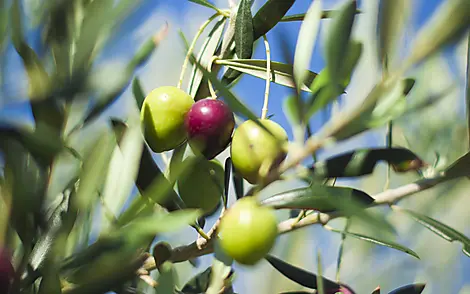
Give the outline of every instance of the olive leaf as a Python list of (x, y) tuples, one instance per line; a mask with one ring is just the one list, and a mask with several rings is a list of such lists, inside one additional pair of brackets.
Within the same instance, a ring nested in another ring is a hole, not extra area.
[(443, 223), (436, 220), (428, 216), (418, 213), (414, 211), (403, 208), (394, 205), (394, 210), (402, 212), (409, 215), (419, 223), (428, 229), (442, 238), (450, 242), (457, 241), (462, 243), (463, 247), (462, 251), (466, 256), (470, 257), (470, 238), (469, 238), (460, 232)]
[(419, 294), (423, 292), (426, 284), (420, 284), (412, 284), (400, 287), (388, 293), (391, 294)]
[[(201, 46), (197, 58), (198, 62), (205, 67), (207, 67), (222, 39), (222, 35), (226, 21), (224, 17), (216, 23)], [(201, 97), (197, 94), (203, 80), (203, 75), (201, 71), (194, 65), (187, 90), (190, 96), (197, 100), (206, 97)]]
[[(305, 19), (306, 13), (301, 13), (303, 14), (298, 14), (288, 15), (284, 16), (280, 21), (281, 22), (303, 21)], [(323, 10), (322, 13), (321, 17), (322, 19), (327, 18), (331, 18), (336, 16), (336, 10)], [(356, 10), (356, 14), (358, 14), (362, 12), (360, 10)]]
[(244, 195), (244, 180), (242, 176), (238, 173), (234, 165), (232, 163), (232, 169), (233, 181), (236, 197), (238, 199), (242, 198)]
[(295, 2), (295, 0), (268, 0), (257, 12), (253, 18), (253, 23), (254, 39), (256, 40), (269, 32), (278, 22), (282, 20), (284, 16), (292, 6)]
[(416, 252), (404, 246), (394, 242), (383, 240), (376, 238), (346, 231), (331, 229), (329, 229), (330, 231), (342, 234), (368, 242), (379, 245), (384, 246), (401, 251), (410, 255), (418, 259), (420, 259)]
[[(261, 204), (267, 206), (277, 209), (304, 209), (315, 210), (323, 212), (331, 212), (337, 210), (337, 207), (333, 204), (337, 201), (352, 201), (354, 200), (366, 205), (373, 203), (374, 199), (366, 193), (356, 189), (344, 187), (319, 185), (315, 184), (311, 186), (303, 188), (299, 188), (276, 194), (261, 201)], [(328, 200), (329, 197), (332, 201)]]
[[(317, 289), (318, 286), (317, 281), (317, 275), (294, 266), (279, 259), (269, 254), (265, 259), (278, 271), (283, 275), (289, 279), (305, 287), (312, 289)], [(350, 293), (354, 293), (350, 288), (350, 287), (344, 284), (337, 283), (328, 279), (321, 277), (326, 291), (330, 292), (335, 290), (337, 291), (341, 291), (341, 289), (347, 289)]]
[(320, 25), (322, 4), (322, 0), (315, 0), (310, 6), (306, 15), (306, 17), (300, 28), (294, 56), (293, 71), (295, 83), (299, 87), (303, 85), (308, 74), (308, 70)]
[(213, 4), (206, 0), (188, 0), (191, 2), (207, 7), (215, 10), (218, 11), (218, 8)]
[(382, 148), (358, 149), (343, 153), (313, 164), (310, 169), (314, 177), (323, 178), (352, 177), (357, 177), (371, 174), (379, 161), (386, 161), (397, 172), (406, 172), (416, 170), (421, 168), (426, 165), (420, 158), (411, 151), (404, 148), (394, 147), (392, 148)]
[(357, 5), (356, 1), (348, 0), (335, 12), (336, 16), (332, 18), (331, 26), (326, 38), (325, 45), (325, 54), (326, 64), (328, 71), (329, 81), (335, 96), (341, 93), (340, 85), (342, 78), (342, 68), (346, 55), (344, 49), (348, 46), (356, 12)]
[(448, 167), (444, 172), (445, 176), (450, 179), (453, 178), (457, 178), (462, 176), (466, 176), (470, 175), (470, 152), (467, 152)]
[(223, 202), (225, 207), (227, 207), (228, 201), (229, 191), (230, 181), (232, 173), (232, 162), (230, 157), (229, 157), (225, 160), (224, 171), (224, 185)]
[(132, 89), (133, 95), (137, 104), (137, 106), (139, 110), (141, 109), (146, 96), (144, 91), (141, 85), (140, 79), (137, 77), (136, 76), (133, 80), (132, 85)]
[(251, 12), (251, 0), (241, 0), (239, 4), (238, 10), (236, 18), (235, 29), (235, 37), (236, 53), (238, 58), (243, 59), (247, 59), (251, 58), (253, 50), (254, 35), (253, 34), (253, 20)]
[[(238, 71), (247, 74), (266, 80), (266, 76), (267, 60), (249, 59), (227, 59), (225, 60), (217, 60), (216, 63)], [(293, 66), (289, 64), (279, 62), (271, 61), (271, 81), (277, 84), (294, 88), (295, 86), (293, 82)], [(299, 88), (303, 91), (310, 91), (309, 84), (310, 86), (317, 76), (317, 74), (311, 71), (307, 71), (304, 84)]]

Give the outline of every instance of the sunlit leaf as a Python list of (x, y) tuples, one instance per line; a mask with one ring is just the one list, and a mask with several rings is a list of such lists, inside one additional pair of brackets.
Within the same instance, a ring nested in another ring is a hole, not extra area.
[[(220, 43), (222, 38), (222, 34), (224, 30), (224, 25), (227, 19), (222, 19), (216, 23), (213, 28), (209, 33), (203, 44), (201, 45), (200, 50), (197, 57), (198, 62), (206, 68), (207, 68), (209, 62), (214, 55), (217, 48)], [(206, 97), (198, 97), (197, 94), (202, 81), (203, 81), (203, 75), (201, 71), (195, 66), (193, 68), (188, 87), (188, 94), (196, 100)]]
[(462, 243), (463, 247), (462, 252), (470, 258), (470, 238), (461, 233), (445, 224), (425, 215), (410, 210), (395, 206), (394, 209), (405, 213), (409, 215), (413, 218), (419, 223), (428, 229), (442, 238), (450, 242), (457, 241)]
[(213, 9), (217, 11), (218, 10), (216, 6), (208, 1), (206, 0), (188, 0), (191, 2), (207, 7)]
[(375, 244), (392, 248), (401, 251), (410, 255), (418, 259), (419, 259), (419, 256), (412, 250), (404, 246), (394, 242), (383, 240), (376, 238), (355, 233), (337, 230), (331, 229), (329, 230), (331, 231), (339, 233), (362, 240)]
[(292, 125), (299, 125), (302, 121), (303, 120), (301, 116), (300, 115), (303, 110), (301, 105), (299, 105), (298, 101), (299, 101), (297, 97), (293, 95), (292, 95), (290, 96), (289, 96), (283, 100), (283, 111), (285, 115), (288, 119)]
[(470, 26), (469, 18), (470, 20), (470, 2), (467, 0), (449, 0), (441, 3), (434, 13), (424, 25), (418, 33), (413, 43), (411, 51), (407, 60), (406, 64), (410, 66), (420, 62), (433, 54), (439, 50), (444, 46), (459, 40), (463, 34), (467, 31)]
[[(280, 21), (283, 22), (302, 21), (305, 19), (305, 13), (301, 13), (303, 14), (296, 14), (284, 16)], [(335, 16), (335, 14), (336, 10), (323, 10), (322, 13), (321, 17), (324, 18), (331, 18)], [(361, 11), (360, 10), (356, 10), (356, 14), (361, 13)]]
[[(315, 210), (323, 212), (331, 212), (337, 210), (337, 208), (334, 204), (334, 201), (350, 201), (355, 200), (366, 205), (373, 203), (374, 199), (364, 192), (356, 189), (344, 187), (319, 185), (316, 184), (309, 187), (303, 188), (299, 188), (276, 194), (263, 200), (260, 204), (272, 207), (276, 209), (304, 209)], [(331, 197), (332, 201), (327, 200)]]
[(295, 51), (293, 67), (294, 78), (298, 86), (303, 85), (308, 74), (308, 70), (320, 25), (322, 4), (322, 0), (316, 0), (310, 5), (304, 21), (301, 25)]
[(341, 83), (342, 67), (347, 55), (345, 54), (345, 50), (348, 46), (356, 12), (357, 5), (356, 1), (348, 0), (335, 13), (335, 17), (332, 17), (331, 26), (326, 38), (325, 45), (325, 53), (326, 65), (328, 69), (329, 81), (333, 91), (337, 95), (341, 93), (339, 86)]
[(159, 276), (157, 282), (158, 283), (155, 289), (157, 293), (168, 294), (173, 294), (174, 292), (175, 287), (176, 283), (176, 270), (171, 262), (165, 262), (160, 266), (159, 271)]
[(378, 49), (380, 62), (385, 66), (388, 67), (389, 58), (397, 48), (397, 43), (404, 27), (410, 10), (410, 6), (411, 2), (406, 0), (380, 0), (378, 26), (379, 44)]
[(317, 286), (317, 290), (318, 294), (325, 294), (325, 289), (322, 276), (323, 274), (323, 270), (322, 261), (319, 249), (317, 252), (317, 273), (318, 273), (316, 277)]
[[(228, 66), (226, 67), (266, 80), (266, 72), (267, 62), (266, 60), (248, 59), (234, 59), (230, 60), (218, 60), (217, 64)], [(279, 62), (271, 61), (271, 76), (272, 82), (282, 85), (290, 87), (295, 87), (293, 80), (293, 66), (291, 65)], [(306, 91), (310, 91), (309, 85), (313, 82), (317, 75), (317, 74), (311, 71), (307, 70), (304, 82), (301, 87), (301, 90)]]

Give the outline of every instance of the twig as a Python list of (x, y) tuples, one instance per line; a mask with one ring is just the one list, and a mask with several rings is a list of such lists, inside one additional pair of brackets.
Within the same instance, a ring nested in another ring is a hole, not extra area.
[[(382, 205), (391, 205), (408, 196), (433, 187), (438, 184), (450, 180), (450, 179), (443, 176), (437, 176), (437, 177), (419, 180), (415, 182), (393, 189), (388, 190), (377, 194), (373, 197), (375, 200), (371, 207)], [(279, 234), (284, 234), (308, 226), (316, 224), (321, 224), (325, 225), (333, 219), (344, 216), (342, 214), (336, 211), (331, 213), (315, 213), (307, 215), (299, 221), (295, 218), (288, 219), (278, 224)], [(170, 258), (168, 260), (174, 263), (184, 262), (190, 259), (209, 254), (213, 252), (214, 248), (214, 238), (212, 238), (204, 244), (199, 244), (196, 242), (172, 249)], [(215, 230), (208, 233), (211, 237)], [(148, 270), (152, 270), (152, 268), (145, 268)], [(215, 229), (216, 225), (212, 228)]]
[(266, 57), (267, 64), (266, 65), (266, 75), (267, 73), (266, 80), (266, 84), (265, 91), (264, 102), (262, 110), (261, 119), (265, 119), (267, 115), (268, 109), (269, 95), (270, 91), (271, 75), (271, 58), (269, 42), (268, 41), (266, 35), (263, 35), (264, 45), (265, 45)]
[(213, 15), (201, 25), (194, 38), (188, 50), (187, 54), (183, 63), (182, 69), (180, 75), (179, 81), (177, 87), (181, 88), (186, 70), (189, 60), (189, 59), (193, 52), (198, 39), (206, 27), (216, 18), (221, 15), (221, 12), (218, 12)]

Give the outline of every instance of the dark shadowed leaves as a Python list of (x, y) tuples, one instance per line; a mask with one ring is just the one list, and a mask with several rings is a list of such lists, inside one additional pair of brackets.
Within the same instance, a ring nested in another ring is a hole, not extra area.
[(394, 242), (383, 240), (376, 238), (355, 233), (343, 231), (332, 229), (329, 230), (331, 231), (355, 238), (375, 244), (388, 247), (391, 248), (404, 252), (418, 259), (419, 259), (419, 256), (412, 250), (404, 246)]
[(458, 159), (447, 168), (445, 172), (445, 176), (449, 178), (455, 178), (463, 176), (467, 176), (470, 175), (470, 153), (466, 153)]
[[(286, 277), (291, 280), (305, 287), (312, 289), (317, 289), (317, 275), (294, 266), (283, 261), (271, 255), (267, 255), (266, 259), (274, 268)], [(343, 288), (349, 289), (349, 287), (345, 285), (337, 283), (323, 277), (323, 283), (326, 293), (336, 293), (332, 290), (339, 290)], [(354, 293), (351, 290), (350, 293)]]
[[(246, 59), (241, 60), (237, 59), (229, 59), (227, 60), (218, 60), (217, 64), (226, 66), (227, 67), (262, 79), (266, 79), (266, 72), (267, 62), (266, 60)], [(279, 62), (271, 61), (271, 76), (272, 82), (276, 83), (280, 85), (287, 86), (293, 88), (295, 87), (293, 80), (293, 67), (292, 65)], [(311, 71), (307, 71), (304, 82), (301, 87), (301, 90), (305, 91), (310, 92), (309, 84), (310, 86), (316, 77), (318, 75)]]
[(396, 147), (396, 148), (358, 149), (329, 158), (323, 161), (320, 161), (312, 165), (311, 170), (314, 177), (323, 178), (346, 177), (357, 177), (370, 174), (372, 173), (376, 165), (381, 161), (387, 162), (397, 172), (406, 172), (420, 169), (426, 164), (416, 155), (408, 149)]
[(337, 207), (334, 203), (338, 201), (356, 201), (366, 205), (373, 203), (374, 199), (365, 192), (351, 188), (343, 187), (336, 187), (321, 185), (314, 185), (304, 188), (299, 188), (277, 194), (265, 199), (261, 203), (263, 205), (272, 207), (276, 209), (304, 209), (315, 210), (323, 212), (331, 212), (337, 210)]
[(462, 252), (470, 258), (470, 238), (469, 238), (460, 232), (443, 223), (425, 215), (406, 209), (400, 207), (394, 206), (394, 209), (405, 213), (409, 215), (419, 223), (428, 229), (442, 238), (450, 242), (456, 241), (462, 243), (463, 247)]
[(412, 284), (404, 286), (403, 286), (394, 290), (388, 293), (391, 294), (419, 294), (423, 292), (425, 287), (425, 284)]
[(230, 157), (229, 157), (225, 160), (224, 173), (225, 171), (224, 178), (224, 187), (223, 202), (225, 207), (227, 207), (229, 192), (230, 181), (232, 172), (232, 162)]
[(195, 294), (204, 293), (207, 289), (209, 285), (210, 281), (211, 271), (212, 273), (212, 267), (208, 267), (207, 269), (202, 272), (193, 277), (193, 278), (184, 285), (181, 291), (186, 294)]
[(287, 12), (292, 6), (296, 0), (268, 0), (258, 11), (253, 18), (253, 22), (254, 38), (255, 40), (268, 33), (284, 16)]
[(139, 110), (141, 109), (146, 96), (144, 91), (141, 85), (141, 83), (138, 77), (135, 77), (133, 80), (132, 85), (132, 89), (133, 95), (137, 104), (137, 106)]
[(238, 199), (242, 198), (244, 195), (244, 180), (242, 176), (237, 172), (234, 165), (232, 163), (232, 171), (233, 181), (236, 197)]
[(251, 58), (253, 51), (253, 44), (254, 40), (253, 31), (253, 20), (251, 12), (251, 0), (242, 0), (239, 2), (239, 6), (236, 18), (235, 31), (235, 37), (236, 53), (238, 58), (243, 59), (247, 59)]

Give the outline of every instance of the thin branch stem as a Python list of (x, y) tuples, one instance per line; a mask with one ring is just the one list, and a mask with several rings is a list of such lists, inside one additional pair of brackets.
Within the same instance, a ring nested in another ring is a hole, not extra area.
[[(375, 195), (374, 197), (375, 201), (371, 206), (387, 205), (391, 205), (409, 196), (433, 187), (438, 184), (450, 180), (450, 179), (443, 176), (437, 176), (437, 177), (419, 180), (415, 182), (393, 189), (388, 190)], [(344, 215), (338, 212), (331, 213), (316, 213), (308, 214), (298, 222), (295, 217), (284, 221), (278, 224), (278, 228), (279, 234), (284, 234), (310, 225), (319, 224), (326, 225), (330, 220), (344, 216)], [(212, 238), (204, 244), (200, 244), (196, 241), (188, 245), (177, 247), (171, 250), (171, 255), (168, 260), (174, 263), (183, 262), (188, 260), (194, 258), (212, 253), (214, 249), (214, 238)], [(208, 235), (212, 237), (213, 234), (217, 226), (216, 224)], [(152, 270), (152, 268), (145, 268), (148, 270)]]
[(177, 87), (181, 89), (182, 85), (184, 78), (185, 73), (188, 65), (189, 59), (191, 56), (193, 52), (198, 39), (207, 26), (216, 18), (221, 15), (220, 11), (213, 15), (201, 25), (194, 38), (188, 50), (187, 54), (183, 63), (182, 69), (180, 75), (179, 81)]
[[(217, 99), (217, 95), (210, 80), (208, 80), (208, 86), (211, 96), (212, 99)], [(209, 62), (208, 63), (207, 70), (210, 74), (211, 72), (213, 63), (219, 58), (217, 56), (213, 56)]]
[(265, 34), (263, 37), (265, 47), (267, 64), (266, 65), (266, 86), (265, 90), (264, 101), (262, 110), (261, 119), (265, 119), (267, 115), (268, 109), (269, 95), (270, 91), (271, 77), (271, 56), (269, 43)]

